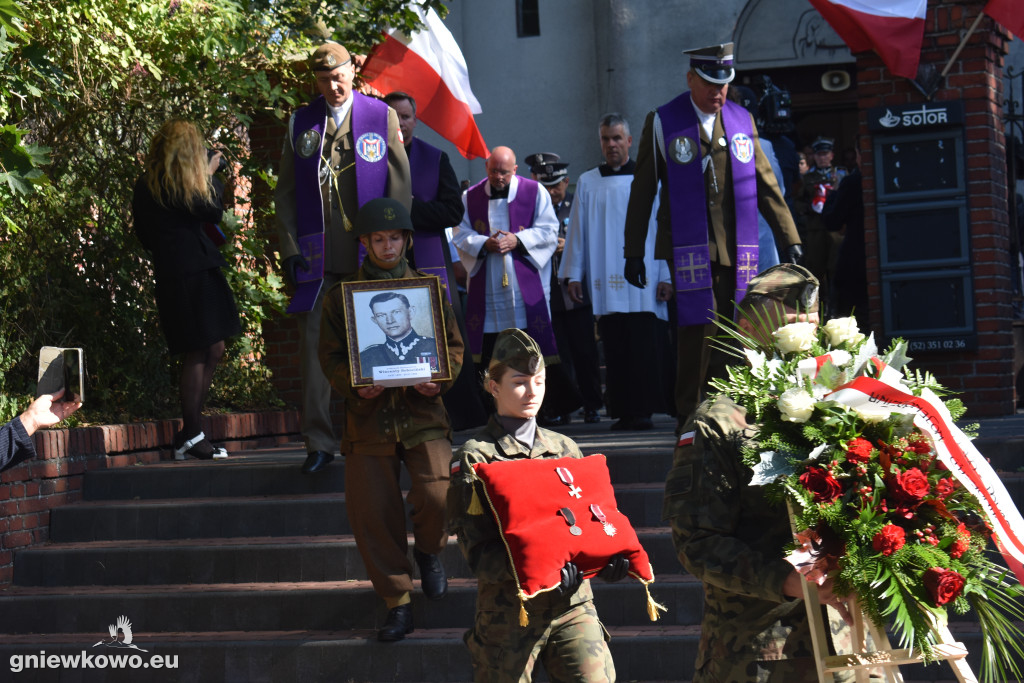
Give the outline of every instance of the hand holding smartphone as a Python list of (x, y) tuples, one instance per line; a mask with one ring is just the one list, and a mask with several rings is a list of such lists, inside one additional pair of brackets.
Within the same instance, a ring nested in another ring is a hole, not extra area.
[(59, 402), (84, 403), (84, 380), (85, 372), (83, 348), (66, 348), (45, 346), (40, 350), (36, 396), (58, 393), (63, 388), (65, 393), (60, 397)]

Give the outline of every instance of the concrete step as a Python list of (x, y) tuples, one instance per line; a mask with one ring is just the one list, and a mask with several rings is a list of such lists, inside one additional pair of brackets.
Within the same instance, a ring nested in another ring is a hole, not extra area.
[[(94, 665), (96, 656), (138, 655), (145, 666), (155, 654), (176, 668), (144, 668), (145, 676), (137, 669), (24, 668), (11, 679), (44, 683), (62, 683), (66, 681), (174, 683), (181, 681), (251, 683), (374, 681), (467, 682), (472, 680), (471, 663), (462, 640), (463, 628), (429, 629), (419, 627), (399, 643), (377, 643), (374, 630), (332, 630), (161, 633), (136, 630), (133, 641), (142, 651), (96, 644), (109, 639), (104, 621), (100, 620), (92, 634), (66, 633), (5, 636), (0, 644), (0, 658), (6, 665), (30, 666), (29, 655), (92, 656)], [(618, 680), (639, 683), (688, 683), (692, 676), (699, 637), (699, 627), (656, 624), (624, 628), (608, 627)], [(906, 683), (950, 683), (955, 679), (948, 665), (940, 663), (928, 666), (907, 666), (900, 669)], [(981, 644), (979, 632), (954, 622), (951, 626), (955, 637), (969, 647), (968, 661), (978, 675)], [(535, 680), (548, 681), (540, 665)]]
[[(50, 514), (50, 540), (57, 543), (85, 541), (148, 539), (220, 538), (224, 537), (341, 535), (351, 533), (345, 509), (343, 492), (300, 495), (213, 497), (180, 499), (93, 501), (55, 508)], [(660, 527), (663, 483), (649, 484), (629, 484), (615, 487), (618, 507), (636, 527)]]
[[(203, 631), (375, 629), (382, 625), (387, 611), (366, 580), (339, 582), (284, 582), (189, 585), (168, 583), (160, 586), (11, 587), (0, 596), (0, 614), (4, 615), (0, 630), (5, 633), (90, 633), (102, 628), (119, 614), (127, 615), (139, 630), (175, 632)], [(413, 596), (414, 621), (424, 628), (468, 628), (475, 612), (476, 582), (470, 579), (454, 579), (449, 582), (449, 593), (441, 602), (426, 601), (418, 591)], [(644, 587), (632, 578), (613, 584), (594, 580), (595, 600), (603, 621), (616, 626), (649, 624)], [(690, 625), (699, 623), (703, 601), (701, 584), (688, 576), (670, 575), (659, 577), (650, 592), (668, 610), (659, 623), (670, 625)]]
[[(234, 583), (283, 581), (290, 582), (363, 580), (368, 577), (351, 535), (335, 536), (215, 538), (208, 539), (111, 541), (54, 544), (26, 549), (17, 553), (14, 571), (14, 583), (21, 586), (158, 585), (164, 583)], [(650, 529), (640, 528), (637, 533), (652, 562), (656, 575), (681, 573), (682, 569), (676, 557), (669, 530), (665, 528)], [(455, 540), (451, 539), (442, 556), (448, 575), (453, 578), (473, 578)], [(411, 549), (414, 539), (408, 538)]]
[[(419, 627), (399, 643), (378, 643), (374, 630), (336, 631), (189, 632), (180, 634), (136, 632), (133, 642), (148, 652), (93, 644), (109, 637), (101, 620), (91, 638), (75, 633), (5, 637), (0, 646), (0, 656), (7, 665), (13, 656), (38, 655), (41, 648), (48, 655), (138, 655), (145, 664), (155, 654), (177, 665), (175, 669), (145, 669), (145, 678), (140, 678), (140, 670), (92, 670), (82, 679), (94, 683), (120, 681), (156, 683), (177, 683), (181, 681), (256, 683), (373, 681), (472, 682), (472, 671), (468, 653), (462, 641), (463, 628), (427, 629)], [(675, 682), (692, 673), (699, 632), (696, 628), (652, 625), (621, 629), (609, 628), (618, 681), (665, 681), (663, 672), (678, 671)], [(15, 679), (44, 683), (79, 680), (68, 675), (75, 671), (54, 669), (23, 671)], [(538, 666), (536, 681), (547, 681), (542, 666)]]
[[(225, 461), (166, 461), (137, 467), (90, 471), (84, 477), (83, 498), (88, 501), (113, 500), (146, 500), (176, 498), (239, 497), (340, 493), (344, 491), (344, 458), (338, 458), (322, 472), (314, 476), (303, 475), (299, 469), (305, 455), (294, 446), (258, 450), (232, 456)], [(671, 465), (672, 445), (635, 445), (627, 450), (616, 450), (624, 446), (617, 442), (603, 442), (584, 452), (591, 453), (601, 449), (610, 453), (608, 463), (611, 480), (617, 484), (633, 484), (645, 482), (663, 482)], [(403, 487), (408, 487), (407, 473), (403, 470)]]

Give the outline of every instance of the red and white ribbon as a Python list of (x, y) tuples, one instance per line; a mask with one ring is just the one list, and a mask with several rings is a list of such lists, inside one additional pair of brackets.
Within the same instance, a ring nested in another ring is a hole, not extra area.
[(574, 479), (573, 475), (569, 469), (564, 467), (556, 467), (556, 472), (563, 483), (569, 487), (569, 495), (579, 499), (582, 492), (581, 488), (574, 485)]
[(931, 437), (940, 461), (948, 468), (959, 483), (979, 500), (993, 529), (997, 545), (1019, 581), (1024, 580), (1024, 521), (1009, 494), (987, 460), (981, 455), (966, 436), (956, 427), (941, 400), (926, 388), (920, 398), (900, 388), (879, 380), (867, 377), (858, 377), (825, 397), (852, 408), (870, 405), (913, 415), (915, 425)]

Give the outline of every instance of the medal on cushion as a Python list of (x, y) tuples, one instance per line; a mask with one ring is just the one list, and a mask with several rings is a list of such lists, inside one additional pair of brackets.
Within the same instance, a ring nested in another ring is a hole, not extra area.
[(574, 477), (570, 470), (564, 467), (557, 467), (556, 472), (563, 483), (569, 487), (569, 495), (574, 497), (580, 500), (582, 491), (580, 487), (574, 485)]
[(594, 516), (602, 525), (604, 532), (609, 536), (613, 536), (617, 533), (617, 529), (609, 522), (608, 522), (605, 514), (597, 504), (590, 504), (590, 510)]
[(559, 509), (559, 514), (562, 515), (569, 527), (569, 532), (576, 537), (582, 534), (582, 530), (580, 527), (576, 526), (574, 513), (567, 507)]

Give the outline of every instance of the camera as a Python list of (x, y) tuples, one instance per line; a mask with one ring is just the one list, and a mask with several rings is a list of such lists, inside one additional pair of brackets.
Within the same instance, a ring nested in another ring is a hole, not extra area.
[[(222, 173), (226, 171), (228, 167), (228, 163), (226, 158), (222, 153), (218, 164), (217, 171)], [(212, 159), (215, 154), (219, 151), (212, 148), (207, 148), (207, 154), (208, 160)]]
[(792, 105), (790, 94), (787, 90), (774, 84), (767, 75), (762, 75), (760, 85), (762, 93), (759, 100), (757, 123), (759, 131), (769, 134), (787, 133), (793, 130)]

